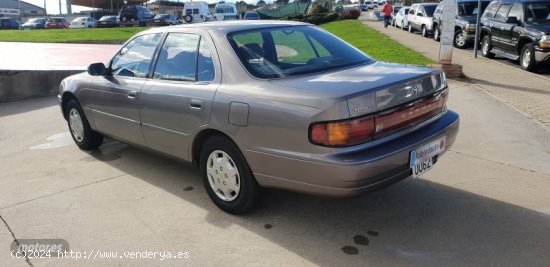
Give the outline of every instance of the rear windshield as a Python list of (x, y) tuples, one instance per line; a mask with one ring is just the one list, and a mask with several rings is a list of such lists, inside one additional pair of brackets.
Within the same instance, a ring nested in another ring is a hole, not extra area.
[(288, 26), (286, 27), (275, 27), (230, 33), (228, 39), (245, 68), (254, 76), (260, 78), (279, 78), (320, 72), (374, 62), (367, 55), (329, 33), (313, 26)]

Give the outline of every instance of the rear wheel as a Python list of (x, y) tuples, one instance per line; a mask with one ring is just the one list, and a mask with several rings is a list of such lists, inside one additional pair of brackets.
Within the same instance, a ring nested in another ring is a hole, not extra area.
[(68, 121), (68, 125), (71, 133), (72, 138), (79, 148), (85, 150), (91, 150), (95, 149), (101, 145), (103, 141), (103, 135), (92, 130), (86, 117), (79, 103), (75, 100), (70, 100), (65, 109)]
[(409, 23), (408, 28), (408, 32), (413, 33), (414, 29), (413, 31), (412, 25), (413, 24)]
[(536, 66), (535, 56), (534, 47), (532, 43), (530, 43), (523, 46), (520, 57), (520, 64), (522, 69), (529, 71), (534, 71)]
[(201, 151), (200, 164), (201, 174), (205, 188), (211, 200), (221, 209), (229, 213), (236, 214), (246, 213), (258, 203), (260, 187), (257, 183), (246, 161), (239, 148), (232, 141), (225, 137), (219, 136), (214, 136), (207, 140)]
[(187, 23), (191, 23), (193, 21), (193, 17), (191, 15), (187, 15), (184, 17), (184, 21)]
[(491, 52), (490, 52), (492, 48), (491, 40), (491, 36), (489, 35), (485, 35), (487, 36), (484, 36), (481, 47), (481, 52), (484, 57), (489, 58), (494, 58), (495, 54)]

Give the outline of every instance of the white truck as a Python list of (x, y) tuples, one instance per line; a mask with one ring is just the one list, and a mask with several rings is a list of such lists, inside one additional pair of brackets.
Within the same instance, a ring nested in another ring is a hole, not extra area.
[(188, 1), (190, 2), (185, 2), (183, 10), (183, 19), (186, 23), (199, 22), (204, 22), (212, 20), (209, 8), (207, 2), (203, 1)]

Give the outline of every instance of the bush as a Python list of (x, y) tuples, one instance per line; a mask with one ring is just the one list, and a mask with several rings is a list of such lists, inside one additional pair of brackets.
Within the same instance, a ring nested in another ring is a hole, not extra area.
[(360, 16), (361, 12), (359, 9), (353, 8), (355, 9), (351, 9), (345, 10), (342, 12), (342, 19), (356, 19)]
[(315, 14), (303, 17), (300, 21), (305, 22), (313, 24), (318, 25), (338, 20), (339, 16), (337, 13), (326, 13), (322, 14)]

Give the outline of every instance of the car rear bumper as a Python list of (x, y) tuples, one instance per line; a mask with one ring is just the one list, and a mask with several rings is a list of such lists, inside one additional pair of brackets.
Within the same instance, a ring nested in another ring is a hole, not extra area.
[(265, 187), (278, 188), (306, 193), (335, 197), (351, 197), (375, 190), (411, 176), (412, 172), (409, 165), (411, 151), (442, 137), (446, 137), (446, 148), (438, 157), (448, 150), (456, 138), (459, 127), (459, 115), (452, 111), (447, 111), (443, 116), (397, 138), (366, 149), (343, 154), (325, 155), (320, 159), (313, 160), (309, 158), (292, 158), (255, 151), (245, 150), (244, 153), (259, 184)]

